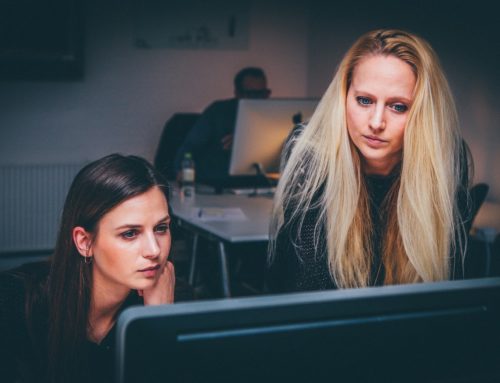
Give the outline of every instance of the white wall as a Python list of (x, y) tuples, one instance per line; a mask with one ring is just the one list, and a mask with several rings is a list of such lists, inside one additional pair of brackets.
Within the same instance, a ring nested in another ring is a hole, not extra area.
[(251, 1), (249, 50), (196, 50), (138, 49), (134, 47), (133, 18), (125, 1), (108, 0), (87, 2), (86, 58), (85, 79), (80, 82), (0, 82), (0, 164), (63, 163), (76, 163), (94, 159), (113, 152), (142, 155), (152, 161), (164, 122), (175, 112), (200, 111), (215, 99), (232, 97), (232, 82), (234, 75), (240, 68), (250, 65), (261, 66), (266, 70), (274, 97), (304, 97), (307, 89), (307, 15), (305, 1), (275, 4), (260, 0)]
[(237, 70), (246, 65), (262, 66), (267, 72), (273, 96), (286, 97), (320, 96), (328, 84), (341, 56), (356, 37), (368, 30), (381, 27), (401, 27), (417, 32), (429, 40), (441, 57), (456, 97), (465, 137), (472, 150), (476, 166), (475, 182), (487, 182), (491, 187), (488, 211), (481, 212), (486, 224), (500, 227), (500, 173), (497, 168), (500, 161), (498, 124), (500, 111), (495, 101), (500, 90), (498, 67), (500, 50), (497, 35), (498, 16), (489, 10), (488, 1), (482, 0), (462, 4), (449, 0), (434, 1), (426, 0), (413, 3), (382, 0), (375, 2), (363, 0), (330, 4), (320, 1), (293, 0), (295, 1), (251, 0), (249, 49), (240, 51), (141, 49), (134, 48), (133, 19), (124, 0), (89, 0), (86, 39), (86, 76), (82, 82), (0, 82), (0, 164), (71, 163), (91, 160), (112, 152), (137, 154), (152, 160), (164, 122), (175, 112), (201, 111), (212, 100), (232, 96), (232, 79)]

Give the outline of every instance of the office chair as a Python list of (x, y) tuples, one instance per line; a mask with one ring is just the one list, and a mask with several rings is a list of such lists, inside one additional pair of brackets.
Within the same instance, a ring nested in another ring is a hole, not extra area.
[(467, 232), (469, 232), (473, 225), (475, 219), (481, 207), (485, 200), (489, 190), (489, 185), (485, 183), (477, 183), (471, 187), (470, 191), (471, 203), (471, 213), (470, 220), (468, 223)]
[(155, 166), (167, 179), (172, 180), (176, 178), (176, 173), (174, 167), (174, 163), (176, 154), (183, 142), (185, 138), (199, 117), (200, 113), (175, 113), (164, 125), (162, 133), (155, 157), (154, 164)]
[(491, 271), (491, 276), (500, 276), (500, 233), (498, 233), (493, 243), (492, 250)]
[(492, 245), (484, 238), (484, 234), (480, 229), (473, 233), (471, 230), (475, 219), (481, 207), (484, 202), (489, 189), (488, 185), (484, 183), (479, 183), (472, 186), (469, 191), (470, 195), (470, 217), (464, 224), (466, 233), (468, 233), (467, 249), (464, 266), (465, 276), (467, 278), (479, 278), (487, 276), (490, 272), (490, 262), (491, 264), (490, 250), (489, 246)]

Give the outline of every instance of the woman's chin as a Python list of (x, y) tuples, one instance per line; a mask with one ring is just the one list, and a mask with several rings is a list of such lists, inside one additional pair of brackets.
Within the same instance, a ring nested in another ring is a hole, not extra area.
[(154, 280), (150, 280), (146, 281), (142, 281), (137, 283), (137, 282), (130, 286), (131, 289), (136, 290), (145, 290), (149, 289), (153, 287), (155, 282)]

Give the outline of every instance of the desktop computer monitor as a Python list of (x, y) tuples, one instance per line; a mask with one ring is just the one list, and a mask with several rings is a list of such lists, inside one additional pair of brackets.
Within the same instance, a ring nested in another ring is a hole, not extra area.
[(315, 99), (294, 99), (266, 99), (262, 100), (250, 99), (243, 99), (239, 101), (229, 172), (230, 176), (248, 176), (257, 174), (255, 164), (259, 165), (264, 173), (278, 173), (282, 148), (286, 138), (296, 123), (309, 121), (319, 101)]
[(117, 326), (116, 372), (118, 382), (257, 382), (261, 383), (294, 382), (493, 382), (500, 377), (500, 278), (485, 279), (289, 294), (129, 308), (120, 315)]

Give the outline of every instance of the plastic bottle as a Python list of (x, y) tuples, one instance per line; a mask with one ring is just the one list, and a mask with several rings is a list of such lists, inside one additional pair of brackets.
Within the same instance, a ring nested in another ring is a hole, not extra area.
[(195, 165), (191, 153), (187, 152), (184, 156), (181, 166), (182, 172), (182, 180), (181, 193), (183, 197), (187, 199), (194, 198), (195, 194)]

